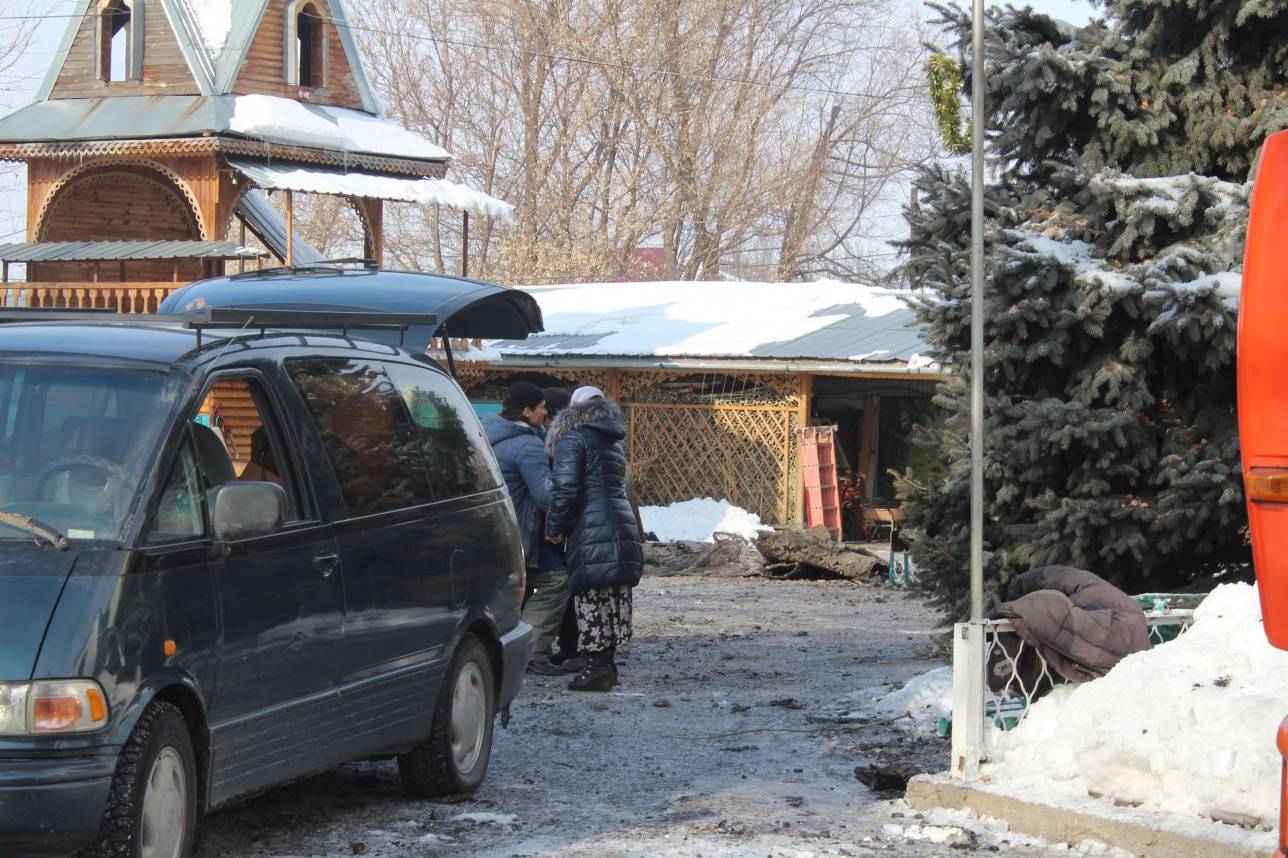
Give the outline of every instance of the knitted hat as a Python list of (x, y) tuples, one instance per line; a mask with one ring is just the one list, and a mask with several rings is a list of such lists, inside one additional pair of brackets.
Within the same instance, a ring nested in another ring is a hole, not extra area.
[(531, 382), (519, 381), (509, 387), (503, 400), (503, 411), (518, 414), (528, 408), (535, 408), (545, 400), (545, 395), (541, 388)]

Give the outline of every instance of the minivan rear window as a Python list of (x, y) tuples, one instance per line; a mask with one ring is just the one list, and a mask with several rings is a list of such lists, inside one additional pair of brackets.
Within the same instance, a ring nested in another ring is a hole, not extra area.
[(448, 499), (495, 488), (502, 481), (493, 463), (481, 452), (487, 447), (485, 436), (476, 416), (463, 396), (449, 379), (429, 369), (403, 364), (389, 363), (387, 368), (409, 411), (420, 438), (432, 489), (438, 499)]
[[(177, 373), (116, 367), (0, 362), (0, 511), (32, 517), (61, 531), (67, 538), (119, 540), (133, 500), (185, 382)], [(0, 539), (31, 539), (29, 533), (0, 524)]]
[(288, 371), (303, 395), (314, 418), (340, 486), (349, 514), (356, 517), (429, 503), (432, 499), (419, 442), (399, 393), (380, 364), (358, 360), (321, 358), (287, 361)]

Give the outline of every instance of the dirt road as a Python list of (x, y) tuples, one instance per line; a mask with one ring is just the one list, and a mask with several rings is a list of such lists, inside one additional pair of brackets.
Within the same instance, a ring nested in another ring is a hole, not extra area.
[(842, 582), (795, 582), (681, 576), (647, 578), (636, 593), (636, 638), (621, 665), (621, 686), (607, 695), (565, 692), (563, 679), (529, 676), (507, 730), (498, 730), (486, 783), (473, 799), (455, 804), (412, 802), (401, 792), (395, 763), (357, 763), (207, 817), (199, 834), (198, 858), (257, 856), (618, 856), (939, 856), (978, 849), (1003, 856), (1049, 855), (1053, 848), (977, 820), (916, 818), (899, 801), (876, 795), (856, 780), (854, 769), (893, 749), (926, 753), (946, 766), (946, 745), (910, 741), (894, 727), (840, 728), (825, 718), (831, 704), (854, 690), (901, 681), (939, 664), (929, 654), (933, 615), (903, 592)]

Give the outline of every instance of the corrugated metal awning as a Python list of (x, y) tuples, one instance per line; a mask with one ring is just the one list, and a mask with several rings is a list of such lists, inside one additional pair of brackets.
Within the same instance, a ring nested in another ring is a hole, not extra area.
[(380, 199), (442, 206), (507, 221), (513, 218), (513, 205), (462, 184), (441, 179), (396, 177), (361, 172), (328, 170), (281, 164), (271, 164), (231, 158), (229, 164), (259, 187), (268, 190), (287, 190), (311, 193)]
[[(239, 199), (235, 211), (253, 233), (282, 260), (287, 259), (285, 219), (272, 205), (260, 190), (252, 188)], [(310, 265), (322, 262), (326, 257), (295, 231), (293, 239), (293, 256), (295, 265)]]
[(189, 259), (239, 259), (264, 257), (263, 252), (228, 241), (66, 241), (62, 242), (12, 243), (0, 245), (0, 260), (7, 262), (21, 262), (127, 261), (134, 260)]

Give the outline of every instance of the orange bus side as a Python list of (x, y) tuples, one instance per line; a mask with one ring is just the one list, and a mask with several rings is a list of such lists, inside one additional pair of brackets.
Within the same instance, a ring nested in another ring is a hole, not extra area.
[[(1288, 470), (1288, 131), (1269, 136), (1263, 148), (1253, 194), (1244, 263), (1238, 337), (1238, 409), (1245, 494), (1250, 473), (1269, 474)], [(1247, 497), (1254, 561), (1258, 581), (1265, 629), (1269, 641), (1278, 648), (1288, 649), (1288, 502), (1265, 501)]]

